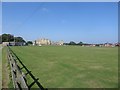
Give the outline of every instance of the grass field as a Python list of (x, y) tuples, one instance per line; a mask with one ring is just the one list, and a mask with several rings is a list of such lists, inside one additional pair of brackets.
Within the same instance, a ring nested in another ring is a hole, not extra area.
[(2, 87), (2, 45), (0, 43), (0, 90)]
[(2, 56), (1, 54), (2, 58), (2, 62), (1, 60), (2, 64), (1, 62), (2, 66), (1, 69), (2, 67), (2, 72), (1, 70), (2, 74), (1, 72), (2, 78), (1, 82), (2, 84), (2, 88), (13, 88), (13, 87), (10, 75), (10, 69), (7, 58), (7, 51), (6, 53), (7, 49), (5, 46), (3, 49), (2, 47)]
[(11, 47), (12, 49), (27, 67), (27, 68), (31, 70), (34, 75), (40, 79), (40, 83), (45, 87), (50, 88), (94, 88), (113, 88), (118, 87), (118, 50), (117, 48), (99, 47), (90, 47), (70, 46), (45, 46), (39, 47), (35, 46), (26, 46), (20, 47), (16, 46), (18, 47)]

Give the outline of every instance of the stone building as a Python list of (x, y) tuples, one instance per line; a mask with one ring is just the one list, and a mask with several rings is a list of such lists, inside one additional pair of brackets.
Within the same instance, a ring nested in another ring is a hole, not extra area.
[(34, 40), (36, 41), (32, 44), (35, 45), (50, 45), (51, 43), (52, 42), (48, 39), (43, 38), (41, 39)]
[(63, 45), (64, 43), (64, 41), (63, 40), (56, 42), (52, 41), (48, 39), (42, 38), (43, 39), (38, 39), (33, 42), (33, 45), (40, 45), (38, 46), (45, 45)]

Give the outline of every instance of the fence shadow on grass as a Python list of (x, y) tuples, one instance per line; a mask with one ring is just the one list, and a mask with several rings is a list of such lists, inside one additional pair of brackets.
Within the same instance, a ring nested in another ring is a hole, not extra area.
[[(35, 77), (31, 72), (23, 63), (19, 58), (12, 50), (8, 45), (7, 47), (7, 55), (8, 61), (10, 65), (12, 77), (13, 83), (14, 88), (20, 90), (24, 90), (22, 89), (29, 90), (31, 89), (35, 87), (33, 86), (36, 85), (38, 86), (35, 88), (42, 90), (48, 90), (44, 88), (43, 87), (39, 82), (39, 80), (38, 82), (39, 78), (35, 78)], [(34, 82), (28, 82), (27, 78), (28, 74), (30, 77), (33, 81)], [(24, 73), (23, 71), (24, 69)]]

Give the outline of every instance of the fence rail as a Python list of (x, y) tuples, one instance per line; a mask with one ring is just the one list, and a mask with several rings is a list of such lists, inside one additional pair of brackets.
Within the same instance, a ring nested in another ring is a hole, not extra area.
[[(19, 90), (24, 90), (22, 89), (30, 90), (33, 86), (35, 84), (38, 86), (39, 90), (48, 90), (44, 88), (43, 87), (39, 82), (39, 80), (38, 82), (39, 78), (35, 78), (35, 77), (31, 72), (22, 62), (18, 57), (11, 49), (8, 45), (7, 48), (8, 46), (7, 51), (7, 55), (11, 70), (12, 77), (14, 89), (15, 88)], [(28, 80), (26, 78), (28, 74), (33, 80), (34, 81), (30, 83), (32, 84), (28, 84)], [(23, 68), (25, 71), (24, 73), (22, 70)]]

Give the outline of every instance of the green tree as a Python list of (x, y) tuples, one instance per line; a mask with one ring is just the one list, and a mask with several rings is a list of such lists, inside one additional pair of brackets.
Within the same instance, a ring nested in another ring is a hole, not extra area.
[(21, 37), (15, 37), (15, 42), (25, 42), (25, 40)]
[(31, 41), (27, 41), (26, 45), (32, 45), (34, 43)]
[(76, 43), (74, 41), (70, 41), (69, 45), (76, 45)]
[(79, 42), (78, 45), (82, 46), (84, 43), (83, 42)]
[(14, 36), (10, 34), (2, 34), (2, 42), (10, 42), (14, 41)]

